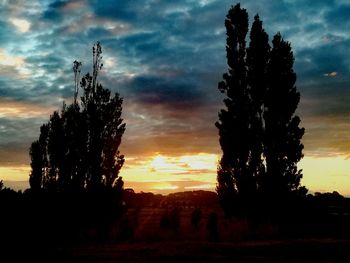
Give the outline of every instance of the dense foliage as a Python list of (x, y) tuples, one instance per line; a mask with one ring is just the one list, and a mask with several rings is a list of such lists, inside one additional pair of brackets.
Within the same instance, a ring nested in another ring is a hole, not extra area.
[(238, 4), (229, 10), (225, 22), (227, 34), (227, 43), (226, 47), (227, 55), (228, 72), (223, 75), (224, 80), (219, 83), (218, 88), (226, 96), (224, 100), (225, 108), (220, 111), (219, 120), (216, 124), (219, 131), (220, 143), (223, 153), (219, 165), (217, 178), (218, 182), (217, 190), (224, 209), (227, 214), (233, 214), (239, 205), (244, 209), (249, 208), (258, 197), (280, 198), (298, 192), (302, 175), (301, 171), (297, 169), (297, 164), (303, 156), (301, 139), (304, 133), (304, 128), (299, 128), (300, 118), (294, 114), (301, 97), (295, 86), (296, 76), (293, 70), (294, 57), (289, 43), (283, 40), (279, 33), (274, 36), (272, 49), (268, 41), (268, 36), (262, 26), (262, 22), (256, 15), (250, 31), (250, 40), (249, 47), (246, 47), (246, 40), (248, 32), (248, 12)]
[(103, 87), (97, 80), (98, 73), (102, 67), (101, 58), (102, 48), (98, 42), (93, 48), (93, 74), (86, 74), (79, 83), (83, 93), (80, 106), (77, 101), (78, 83), (77, 78), (80, 62), (75, 61), (73, 68), (75, 75), (75, 85), (74, 102), (68, 106), (64, 104), (60, 112), (56, 111), (51, 115), (48, 123), (41, 126), (39, 139), (32, 143), (30, 150), (31, 162), (30, 186), (34, 192), (42, 189), (52, 192), (74, 192), (89, 191), (98, 192), (114, 188), (120, 190), (123, 185), (119, 172), (124, 162), (124, 156), (118, 151), (122, 136), (125, 130), (125, 125), (121, 117), (123, 99), (116, 92), (113, 97), (110, 90)]

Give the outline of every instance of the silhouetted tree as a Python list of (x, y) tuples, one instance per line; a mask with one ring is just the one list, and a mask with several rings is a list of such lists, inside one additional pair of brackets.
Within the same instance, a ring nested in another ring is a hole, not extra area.
[(219, 83), (218, 87), (220, 91), (226, 95), (224, 101), (226, 108), (220, 111), (219, 116), (219, 122), (215, 123), (219, 130), (220, 142), (223, 154), (219, 164), (217, 179), (218, 183), (217, 190), (219, 197), (224, 209), (227, 213), (232, 213), (234, 208), (233, 202), (239, 193), (243, 195), (248, 191), (245, 178), (249, 167), (248, 165), (250, 140), (249, 135), (249, 115), (250, 100), (247, 87), (246, 43), (245, 39), (248, 31), (248, 15), (245, 9), (241, 9), (240, 5), (238, 4), (230, 9), (226, 17), (225, 23), (227, 34), (227, 42), (226, 47), (227, 57), (227, 61), (229, 68), (228, 72), (223, 75), (224, 80)]
[(208, 233), (208, 237), (211, 241), (215, 241), (217, 240), (219, 236), (218, 225), (218, 217), (217, 213), (213, 212), (211, 212), (208, 216), (207, 227)]
[(82, 80), (81, 85), (84, 91), (84, 95), (82, 99), (83, 112), (86, 117), (88, 125), (87, 129), (88, 133), (88, 164), (87, 187), (91, 189), (99, 189), (102, 185), (111, 188), (114, 184), (118, 176), (120, 170), (124, 162), (124, 157), (118, 150), (121, 142), (121, 138), (125, 130), (125, 126), (121, 117), (123, 100), (117, 92), (112, 98), (111, 93), (108, 89), (104, 89), (101, 84), (96, 83), (99, 70), (102, 68), (101, 58), (102, 49), (98, 42), (93, 48), (93, 74), (91, 77), (88, 73)]
[(191, 214), (191, 223), (194, 229), (198, 229), (197, 228), (202, 218), (202, 210), (200, 208), (196, 208), (196, 210), (195, 208)]
[(39, 141), (36, 141), (31, 144), (30, 150), (31, 162), (31, 172), (29, 181), (31, 189), (34, 191), (39, 191), (42, 187), (42, 182), (43, 176), (42, 172), (44, 168), (43, 159), (43, 155), (41, 147)]
[(283, 40), (279, 33), (274, 36), (267, 75), (268, 77), (268, 87), (265, 102), (265, 109), (264, 113), (265, 125), (265, 149), (267, 176), (262, 185), (264, 192), (270, 195), (279, 196), (298, 190), (302, 176), (301, 170), (298, 170), (297, 164), (303, 156), (302, 152), (303, 146), (301, 139), (304, 133), (304, 128), (299, 128), (300, 118), (294, 114), (300, 99), (300, 93), (297, 92), (295, 84), (296, 80), (296, 75), (293, 69), (294, 57), (289, 43)]
[(169, 211), (165, 211), (162, 215), (160, 219), (160, 228), (162, 229), (166, 229), (170, 228), (171, 224), (169, 213)]
[(79, 87), (80, 75), (82, 63), (76, 60), (73, 63), (74, 81), (75, 81), (74, 86), (74, 95), (73, 104), (77, 104), (77, 100)]
[(226, 17), (225, 24), (227, 35), (226, 53), (229, 70), (223, 76), (223, 81), (219, 82), (218, 89), (226, 95), (224, 102), (226, 108), (219, 112), (219, 121), (215, 124), (219, 130), (220, 142), (223, 154), (219, 164), (217, 175), (218, 184), (217, 191), (222, 205), (227, 215), (235, 213), (246, 213), (254, 207), (257, 197), (262, 195), (280, 197), (298, 189), (302, 172), (297, 169), (297, 163), (303, 157), (301, 139), (304, 133), (304, 128), (299, 128), (300, 118), (294, 115), (300, 96), (295, 87), (296, 76), (293, 70), (293, 56), (289, 43), (285, 42), (278, 33), (274, 38), (272, 51), (268, 42), (268, 36), (263, 27), (258, 15), (255, 16), (250, 33), (250, 43), (247, 49), (245, 40), (248, 30), (248, 13), (237, 4), (230, 9)]
[(264, 100), (266, 96), (267, 82), (267, 67), (269, 59), (270, 46), (268, 42), (268, 36), (262, 27), (262, 22), (257, 14), (251, 27), (249, 48), (247, 50), (248, 83), (248, 87), (251, 100), (250, 113), (250, 131), (249, 135), (250, 141), (250, 147), (249, 170), (246, 176), (250, 190), (249, 195), (253, 197), (256, 193), (257, 188), (265, 174), (265, 167), (263, 162), (264, 146), (264, 121), (263, 117), (264, 107)]
[(118, 151), (122, 136), (125, 130), (125, 125), (121, 117), (123, 100), (117, 92), (112, 96), (110, 90), (104, 88), (97, 81), (98, 74), (102, 67), (102, 48), (98, 42), (93, 48), (93, 75), (87, 74), (83, 77), (80, 83), (84, 93), (81, 99), (81, 110), (77, 102), (78, 87), (77, 80), (80, 72), (81, 62), (74, 61), (73, 71), (75, 75), (74, 94), (73, 104), (68, 106), (63, 105), (61, 112), (55, 111), (51, 116), (48, 124), (42, 126), (39, 140), (32, 144), (30, 151), (32, 171), (30, 175), (30, 183), (32, 190), (42, 188), (54, 192), (75, 192), (83, 190), (96, 191), (115, 189), (121, 191), (124, 184), (118, 174), (124, 163), (124, 156)]
[(64, 169), (68, 179), (70, 177), (69, 184), (70, 185), (66, 185), (65, 189), (74, 192), (79, 191), (84, 188), (85, 181), (86, 175), (86, 166), (87, 144), (86, 146), (87, 138), (87, 124), (83, 114), (80, 111), (78, 104), (73, 104), (63, 108), (62, 115), (65, 141), (66, 147), (66, 153), (64, 159), (65, 168)]
[(30, 148), (31, 166), (32, 171), (31, 172), (29, 180), (30, 186), (33, 191), (39, 191), (42, 187), (47, 176), (48, 167), (47, 150), (47, 144), (49, 127), (46, 123), (40, 127), (40, 133), (39, 140), (33, 142)]
[(59, 113), (56, 111), (51, 115), (49, 123), (48, 144), (49, 166), (48, 177), (46, 181), (45, 188), (51, 191), (61, 190), (64, 189), (68, 179), (66, 175), (63, 170), (65, 166), (64, 165), (64, 159), (66, 147), (65, 142), (63, 126), (63, 121)]

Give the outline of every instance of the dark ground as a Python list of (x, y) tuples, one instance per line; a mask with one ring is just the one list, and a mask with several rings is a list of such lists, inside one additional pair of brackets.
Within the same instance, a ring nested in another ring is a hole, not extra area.
[[(104, 206), (100, 206), (102, 200), (94, 198), (73, 199), (69, 196), (31, 196), (8, 192), (0, 201), (0, 263), (7, 262), (121, 262), (150, 262), (154, 263), (161, 262), (169, 263), (174, 262), (273, 262), (326, 262), (350, 262), (350, 199), (345, 199), (333, 194), (309, 196), (294, 212), (277, 224), (267, 220), (252, 222), (243, 218), (226, 218), (212, 193), (202, 192), (183, 193), (165, 197), (148, 194), (131, 195), (127, 201), (130, 207), (122, 215), (114, 212), (123, 210), (119, 209), (110, 210), (113, 204), (107, 202)], [(193, 213), (198, 207), (201, 211), (200, 221), (194, 226), (192, 220)], [(213, 214), (217, 220), (211, 221)]]
[(350, 253), (350, 240), (332, 239), (296, 239), (294, 240), (278, 240), (230, 243), (212, 242), (155, 242), (147, 243), (143, 242), (97, 245), (98, 246), (86, 245), (78, 247), (64, 247), (48, 250), (41, 254), (27, 254), (27, 262), (82, 262), (86, 263), (93, 262), (116, 262), (121, 263), (128, 262), (132, 263), (145, 262), (164, 262), (168, 263), (175, 262), (309, 262), (349, 262)]

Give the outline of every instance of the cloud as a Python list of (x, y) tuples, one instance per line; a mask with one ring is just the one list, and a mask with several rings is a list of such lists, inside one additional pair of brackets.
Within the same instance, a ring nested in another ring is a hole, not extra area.
[(182, 104), (180, 102), (172, 104), (168, 103), (149, 104), (131, 101), (126, 98), (124, 105), (124, 111), (123, 116), (127, 124), (127, 128), (123, 138), (122, 150), (124, 154), (134, 156), (158, 152), (167, 155), (176, 155), (185, 153), (208, 152), (219, 152), (217, 130), (214, 124), (217, 119), (217, 112), (219, 107), (213, 106), (211, 107), (205, 104), (200, 105)]
[[(91, 70), (91, 47), (98, 40), (102, 43), (104, 67), (98, 78), (104, 86), (119, 92), (124, 98), (123, 116), (127, 125), (121, 149), (129, 157), (147, 156), (157, 153), (167, 156), (180, 156), (186, 154), (207, 153), (220, 154), (217, 130), (214, 125), (218, 112), (223, 106), (221, 94), (217, 91), (217, 85), (227, 68), (225, 48), (226, 42), (224, 22), (226, 13), (233, 3), (228, 0), (197, 1), (193, 0), (167, 1), (154, 0), (132, 1), (99, 1), (95, 0), (59, 1), (3, 1), (0, 10), (0, 91), (2, 110), (0, 138), (2, 163), (29, 163), (28, 146), (38, 135), (40, 125), (47, 120), (52, 110), (61, 107), (62, 100), (71, 101), (73, 94), (73, 83), (72, 61), (78, 60), (83, 62), (82, 75)], [(295, 70), (298, 77), (297, 86), (301, 93), (301, 102), (298, 109), (298, 113), (306, 130), (304, 141), (306, 154), (315, 155), (349, 154), (350, 150), (347, 133), (349, 122), (350, 44), (348, 14), (349, 5), (346, 0), (308, 0), (260, 1), (246, 0), (241, 5), (249, 11), (250, 23), (257, 12), (271, 38), (278, 31), (291, 43), (295, 57)], [(196, 185), (207, 185), (202, 181)]]
[(29, 71), (24, 57), (10, 54), (7, 53), (6, 50), (0, 48), (0, 72), (3, 77), (4, 78), (19, 79), (26, 78), (28, 75)]
[(183, 105), (186, 105), (186, 103), (193, 103), (195, 108), (201, 99), (202, 94), (199, 89), (194, 82), (190, 79), (186, 79), (185, 76), (165, 78), (160, 76), (145, 75), (141, 76), (134, 77), (129, 85), (131, 93), (132, 92), (135, 99), (144, 103), (151, 104), (153, 105), (159, 103), (163, 104), (172, 103)]
[(332, 9), (327, 10), (325, 14), (325, 19), (328, 26), (337, 30), (347, 31), (347, 30), (350, 25), (349, 18), (348, 20), (348, 15), (350, 11), (350, 5), (348, 4), (340, 4), (336, 6), (335, 7), (334, 5)]
[(35, 118), (1, 117), (0, 120), (0, 167), (4, 166), (29, 165), (29, 148), (32, 141), (38, 137), (39, 133), (40, 127), (46, 120), (46, 118)]
[(49, 21), (54, 21), (57, 23), (62, 22), (65, 14), (65, 7), (70, 3), (67, 1), (57, 0), (59, 1), (53, 1), (43, 13), (42, 15), (42, 19)]
[(136, 3), (132, 1), (118, 1), (108, 0), (101, 2), (102, 1), (92, 0), (89, 2), (94, 10), (94, 13), (98, 16), (111, 18), (119, 20), (124, 20), (128, 21), (133, 20), (136, 18), (137, 14), (136, 14), (138, 10), (137, 5), (132, 5)]
[(30, 29), (31, 23), (24, 19), (12, 18), (10, 18), (10, 21), (17, 29), (18, 30), (22, 33), (28, 32), (27, 31)]
[(54, 111), (54, 107), (43, 107), (43, 105), (33, 104), (27, 102), (19, 101), (4, 100), (0, 98), (0, 118), (18, 118), (20, 119), (27, 118), (42, 117), (40, 118), (46, 117), (46, 116)]
[(333, 71), (332, 72), (324, 73), (323, 76), (330, 77), (335, 77), (339, 74), (337, 72)]

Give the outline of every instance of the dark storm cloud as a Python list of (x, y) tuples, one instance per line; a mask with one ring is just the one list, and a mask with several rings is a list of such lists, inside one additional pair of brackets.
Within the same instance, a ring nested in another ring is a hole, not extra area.
[(25, 99), (25, 97), (22, 90), (18, 90), (13, 84), (11, 80), (2, 79), (2, 81), (0, 78), (0, 96), (3, 97), (17, 100), (21, 100)]
[(325, 17), (326, 22), (329, 27), (334, 29), (335, 30), (343, 30), (347, 31), (350, 25), (349, 15), (350, 13), (350, 4), (341, 4), (336, 7), (331, 9), (326, 12)]
[(129, 85), (130, 91), (137, 100), (144, 103), (155, 104), (178, 104), (184, 105), (187, 103), (193, 103), (195, 107), (196, 105), (201, 99), (202, 95), (199, 89), (194, 82), (187, 79), (176, 78), (164, 78), (157, 76), (146, 75), (142, 76), (139, 76), (133, 79)]
[(57, 23), (61, 22), (63, 18), (60, 8), (62, 8), (66, 3), (66, 1), (55, 1), (49, 5), (47, 10), (42, 14), (42, 19)]
[[(350, 36), (346, 38), (345, 37), (329, 34), (326, 35), (323, 35), (320, 39), (320, 43), (315, 47), (308, 47), (302, 48), (296, 52), (297, 57), (296, 58), (297, 63), (296, 64), (297, 69), (301, 71), (299, 75), (312, 77), (311, 73), (321, 75), (327, 72), (332, 71), (342, 72), (344, 76), (348, 75), (350, 69), (349, 62), (349, 56), (343, 55), (350, 51)], [(300, 62), (304, 62), (304, 65), (299, 65)]]
[(112, 18), (120, 20), (132, 21), (133, 20), (137, 17), (138, 7), (138, 6), (142, 7), (143, 3), (142, 2), (134, 1), (120, 1), (108, 0), (104, 1), (92, 0), (90, 2), (93, 8), (96, 15), (98, 16)]

